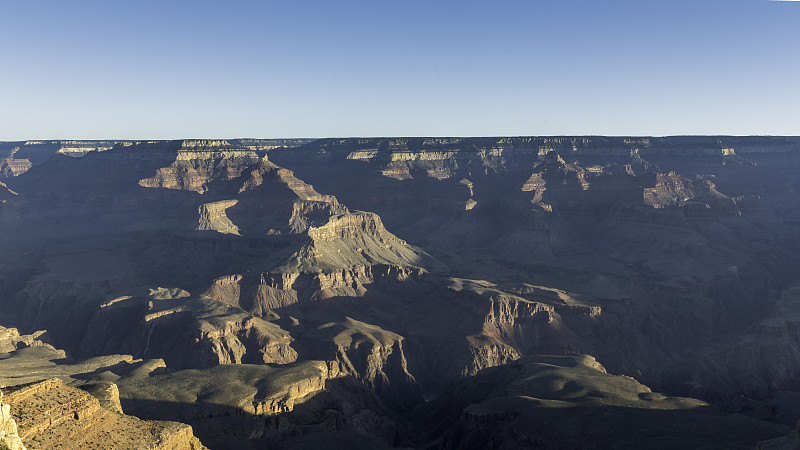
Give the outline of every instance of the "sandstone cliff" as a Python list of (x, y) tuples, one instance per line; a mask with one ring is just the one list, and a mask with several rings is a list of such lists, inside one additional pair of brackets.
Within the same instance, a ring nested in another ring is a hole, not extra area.
[(26, 449), (18, 432), (18, 428), (15, 420), (11, 414), (11, 406), (4, 403), (3, 398), (4, 395), (0, 389), (0, 448), (11, 450), (26, 450)]
[(151, 188), (160, 188), (195, 191), (201, 194), (208, 190), (208, 184), (212, 182), (223, 182), (239, 177), (247, 167), (257, 163), (260, 158), (255, 151), (239, 148), (226, 141), (213, 141), (202, 140), (198, 141), (180, 141), (175, 149), (176, 159), (173, 163), (166, 167), (159, 168), (154, 176), (139, 180), (139, 186)]
[(17, 418), (20, 438), (26, 442), (29, 449), (125, 448), (146, 448), (170, 450), (200, 450), (205, 448), (193, 434), (190, 426), (173, 422), (162, 422), (144, 421), (105, 409), (100, 405), (99, 401), (87, 393), (64, 385), (57, 378), (36, 383), (5, 388), (5, 401), (9, 404), (12, 415)]

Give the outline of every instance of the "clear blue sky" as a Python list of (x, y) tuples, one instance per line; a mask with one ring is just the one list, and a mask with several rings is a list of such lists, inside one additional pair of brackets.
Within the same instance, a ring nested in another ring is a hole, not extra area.
[(131, 138), (250, 137), (550, 135), (778, 134), (800, 134), (800, 1), (736, 0), (669, 0), (389, 1), (287, 1), (126, 1), (0, 0), (0, 140), (39, 138)]

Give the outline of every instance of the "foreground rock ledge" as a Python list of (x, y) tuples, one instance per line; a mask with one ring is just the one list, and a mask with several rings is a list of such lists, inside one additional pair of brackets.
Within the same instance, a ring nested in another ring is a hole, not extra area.
[(85, 391), (64, 385), (60, 379), (55, 378), (38, 382), (4, 388), (3, 402), (8, 403), (2, 408), (3, 429), (7, 431), (17, 427), (6, 425), (6, 412), (10, 412), (10, 425), (16, 421), (19, 431), (17, 437), (6, 436), (6, 445), (13, 450), (24, 449), (22, 442), (26, 444), (27, 450), (44, 449), (103, 449), (118, 448), (122, 449), (195, 450), (206, 449), (194, 435), (191, 426), (175, 422), (157, 421), (146, 421), (103, 408), (97, 399)]

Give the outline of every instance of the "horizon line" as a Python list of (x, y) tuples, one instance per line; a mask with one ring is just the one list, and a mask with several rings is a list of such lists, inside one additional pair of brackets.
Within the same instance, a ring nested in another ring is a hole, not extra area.
[[(355, 139), (424, 139), (428, 138), (465, 139), (488, 138), (531, 138), (544, 137), (551, 138), (555, 137), (562, 138), (583, 137), (626, 138), (630, 137), (647, 138), (694, 137), (733, 137), (742, 138), (746, 137), (755, 138), (759, 137), (766, 138), (775, 137), (800, 138), (800, 134), (666, 134), (662, 135), (648, 134), (509, 134), (507, 135), (363, 135), (312, 137), (300, 137), (296, 136), (284, 137), (195, 137), (169, 138), (50, 138), (0, 139), (0, 143), (33, 142), (66, 142), (70, 141), (97, 142), (165, 142), (196, 140), (291, 140)], [(769, 0), (773, 1), (800, 1), (800, 0)]]

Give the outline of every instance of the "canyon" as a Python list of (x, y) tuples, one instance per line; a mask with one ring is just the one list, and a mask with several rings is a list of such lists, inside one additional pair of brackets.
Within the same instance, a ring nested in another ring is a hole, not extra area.
[(251, 139), (155, 141), (28, 141), (0, 143), (0, 391), (4, 392), (0, 444), (13, 448), (149, 448), (160, 449), (369, 448), (793, 448), (800, 409), (800, 138), (769, 136), (585, 137)]

